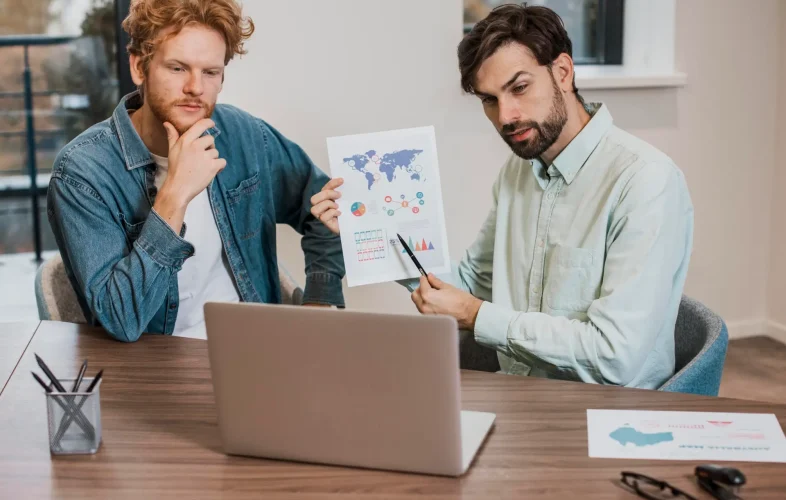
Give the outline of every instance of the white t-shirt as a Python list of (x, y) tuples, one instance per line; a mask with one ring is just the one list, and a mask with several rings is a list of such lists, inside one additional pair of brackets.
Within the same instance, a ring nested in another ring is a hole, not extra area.
[[(222, 243), (208, 197), (207, 188), (194, 198), (187, 207), (184, 220), (187, 229), (184, 239), (193, 245), (195, 250), (194, 255), (185, 261), (177, 276), (179, 292), (179, 309), (172, 335), (206, 339), (203, 306), (207, 301), (232, 302), (239, 302), (240, 300)], [(157, 167), (155, 178), (155, 186), (160, 190), (168, 173), (168, 158), (152, 155)]]

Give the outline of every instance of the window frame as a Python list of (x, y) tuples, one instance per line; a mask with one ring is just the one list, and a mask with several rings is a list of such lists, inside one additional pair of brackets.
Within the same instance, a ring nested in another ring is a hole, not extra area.
[[(590, 66), (619, 65), (623, 64), (624, 28), (625, 17), (624, 12), (625, 0), (599, 0), (598, 12), (599, 28), (596, 41), (598, 45), (600, 54), (599, 60), (588, 62), (576, 62), (576, 66)], [(471, 31), (474, 24), (470, 23), (464, 23), (464, 35)]]

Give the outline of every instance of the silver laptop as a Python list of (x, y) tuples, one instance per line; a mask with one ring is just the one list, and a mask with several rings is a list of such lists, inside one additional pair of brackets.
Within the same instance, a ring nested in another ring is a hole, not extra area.
[(228, 454), (315, 463), (453, 476), (465, 473), (496, 419), (494, 414), (462, 411), (457, 328), (454, 318), (430, 316), (405, 316), (279, 305), (208, 303), (204, 306), (210, 362), (223, 449)]

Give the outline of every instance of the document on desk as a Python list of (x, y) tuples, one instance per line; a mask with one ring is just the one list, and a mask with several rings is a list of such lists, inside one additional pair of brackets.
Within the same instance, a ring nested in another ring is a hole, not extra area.
[(587, 413), (589, 456), (596, 458), (734, 461), (769, 462), (786, 463), (786, 437), (774, 414), (721, 413), (697, 412), (605, 410), (590, 409)]
[(328, 138), (327, 143), (331, 176), (344, 178), (344, 183), (338, 190), (343, 194), (338, 203), (341, 214), (338, 218), (348, 286), (356, 286), (419, 277), (419, 272), (398, 239), (397, 234), (401, 235), (426, 272), (437, 274), (450, 272), (450, 263), (434, 127), (417, 128)]

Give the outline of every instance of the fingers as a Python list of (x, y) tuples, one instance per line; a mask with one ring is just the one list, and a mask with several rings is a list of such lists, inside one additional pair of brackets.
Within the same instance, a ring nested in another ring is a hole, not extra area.
[(192, 142), (199, 138), (205, 132), (210, 128), (214, 127), (215, 125), (214, 121), (208, 118), (205, 118), (198, 121), (181, 136), (182, 140), (186, 142)]
[(213, 148), (215, 143), (215, 138), (209, 134), (201, 137), (197, 139), (193, 142), (194, 147), (198, 148), (198, 150), (207, 150)]
[(427, 278), (421, 275), (420, 280), (420, 289), (423, 290), (429, 290), (433, 288), (427, 279)]
[(312, 196), (311, 201), (310, 199), (312, 205), (316, 205), (326, 200), (336, 200), (341, 197), (341, 193), (337, 191), (331, 190), (326, 190), (325, 191), (323, 187), (323, 191), (321, 191)]
[(217, 171), (223, 170), (226, 167), (227, 163), (225, 159), (221, 158), (216, 158), (218, 159), (213, 160), (212, 165)]
[(163, 125), (166, 131), (168, 140), (169, 150), (171, 150), (179, 138), (180, 137), (177, 131), (173, 125), (167, 122), (166, 121)]
[(420, 292), (420, 289), (416, 289), (411, 295), (411, 299), (416, 306), (419, 312), (424, 313), (424, 301)]
[(311, 211), (312, 215), (313, 215), (321, 220), (321, 215), (327, 211), (331, 209), (339, 210), (339, 206), (335, 202), (327, 200), (316, 205), (312, 206)]
[(213, 148), (206, 150), (206, 153), (207, 157), (211, 159), (215, 159), (219, 158), (219, 153), (217, 149)]
[(320, 216), (318, 217), (321, 222), (326, 223), (327, 223), (333, 219), (338, 216), (339, 213), (337, 209), (329, 209)]
[(338, 187), (342, 185), (343, 185), (344, 181), (343, 178), (332, 178), (322, 189), (322, 191), (331, 190), (333, 190)]
[(433, 274), (432, 273), (428, 273), (428, 284), (435, 289), (440, 289), (444, 287), (445, 283)]

